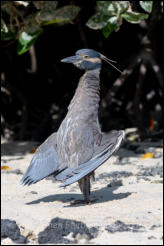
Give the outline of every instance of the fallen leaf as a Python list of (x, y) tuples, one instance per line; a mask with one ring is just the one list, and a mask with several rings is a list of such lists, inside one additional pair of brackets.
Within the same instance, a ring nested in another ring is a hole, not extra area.
[(30, 150), (30, 151), (28, 152), (32, 154), (35, 153), (37, 148), (34, 148)]
[(151, 119), (149, 121), (149, 129), (153, 131), (155, 127), (154, 121), (155, 120)]
[(4, 170), (9, 169), (9, 166), (1, 166), (1, 169)]
[(142, 159), (154, 158), (154, 153), (148, 152), (146, 153), (145, 154), (141, 156), (141, 160)]

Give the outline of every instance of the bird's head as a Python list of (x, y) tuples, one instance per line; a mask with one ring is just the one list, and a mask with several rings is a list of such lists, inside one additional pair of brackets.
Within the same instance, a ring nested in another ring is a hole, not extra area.
[(89, 70), (100, 69), (101, 67), (101, 57), (99, 53), (93, 50), (89, 49), (79, 49), (75, 54), (75, 56), (72, 56), (62, 59), (61, 62), (70, 63), (72, 63), (77, 67), (84, 70)]
[(91, 49), (81, 49), (77, 51), (74, 56), (72, 56), (62, 59), (61, 62), (67, 63), (71, 63), (75, 65), (77, 67), (84, 70), (90, 70), (101, 69), (101, 65), (103, 59), (104, 60), (114, 67), (120, 72), (122, 72), (114, 66), (111, 62), (116, 62), (109, 59), (103, 55), (96, 51)]

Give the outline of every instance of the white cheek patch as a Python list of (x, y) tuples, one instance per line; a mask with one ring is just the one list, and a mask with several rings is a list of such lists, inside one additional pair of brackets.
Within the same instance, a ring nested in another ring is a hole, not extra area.
[(78, 61), (73, 64), (77, 65), (81, 64), (81, 62), (83, 61)]
[(87, 58), (86, 60), (91, 62), (94, 63), (101, 63), (101, 59), (97, 58)]

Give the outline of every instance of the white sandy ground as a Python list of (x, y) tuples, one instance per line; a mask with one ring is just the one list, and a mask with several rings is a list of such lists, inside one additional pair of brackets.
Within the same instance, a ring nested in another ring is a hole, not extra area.
[[(36, 143), (22, 142), (8, 142), (2, 141), (2, 165), (7, 165), (11, 169), (2, 171), (2, 206), (1, 210), (3, 219), (15, 220), (20, 229), (21, 234), (28, 238), (27, 244), (37, 244), (39, 239), (39, 233), (43, 232), (51, 223), (53, 218), (68, 219), (84, 223), (89, 230), (92, 227), (97, 227), (98, 231), (96, 236), (90, 239), (86, 235), (82, 236), (79, 234), (74, 237), (72, 231), (67, 235), (62, 236), (74, 243), (85, 244), (130, 245), (162, 245), (163, 235), (162, 236), (163, 203), (162, 176), (159, 175), (142, 177), (137, 175), (143, 168), (156, 167), (159, 161), (158, 154), (162, 156), (162, 144), (155, 149), (158, 157), (150, 159), (140, 159), (142, 154), (136, 154), (132, 151), (122, 148), (104, 164), (96, 170), (96, 180), (92, 184), (92, 198), (98, 200), (88, 205), (81, 204), (70, 206), (70, 201), (76, 199), (81, 199), (83, 198), (78, 187), (77, 183), (65, 188), (59, 188), (60, 183), (52, 180), (43, 180), (36, 184), (28, 187), (20, 185), (20, 179), (27, 168), (33, 155), (29, 152)], [(106, 228), (117, 221), (120, 221), (126, 224), (134, 224), (143, 227), (138, 231), (123, 231), (109, 232)], [(9, 244), (18, 244), (9, 238), (6, 238), (2, 240), (2, 245)], [(113, 185), (110, 187), (107, 186), (115, 180), (121, 180), (122, 186)], [(109, 175), (115, 171), (121, 176), (113, 177)], [(119, 163), (117, 158), (122, 155), (124, 161)]]

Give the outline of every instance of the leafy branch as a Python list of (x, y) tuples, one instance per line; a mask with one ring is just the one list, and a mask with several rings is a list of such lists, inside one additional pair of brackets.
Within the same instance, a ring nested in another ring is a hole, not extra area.
[(130, 23), (137, 24), (141, 22), (141, 20), (146, 19), (149, 17), (149, 13), (151, 13), (152, 9), (152, 1), (139, 1), (140, 6), (143, 10), (147, 12), (148, 13), (140, 13), (133, 11), (131, 5), (129, 1), (97, 1), (97, 8), (98, 10), (96, 14), (91, 17), (88, 21), (86, 25), (90, 28), (95, 30), (102, 29), (102, 32), (105, 38), (108, 38), (110, 34), (114, 31), (118, 31), (123, 22), (123, 19)]
[[(1, 41), (13, 41), (18, 40), (17, 53), (20, 55), (28, 51), (32, 45), (33, 45), (44, 30), (44, 27), (48, 25), (62, 25), (70, 23), (75, 19), (81, 9), (77, 6), (73, 5), (67, 5), (61, 8), (57, 8), (58, 4), (58, 1), (6, 1), (2, 2), (1, 19)], [(33, 8), (34, 10), (32, 13), (27, 9)]]

